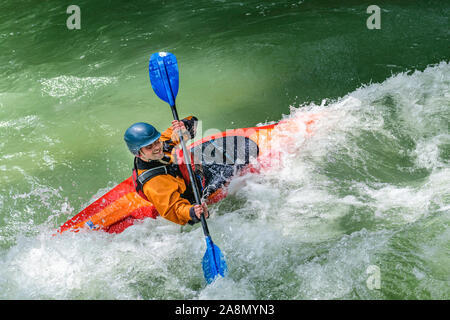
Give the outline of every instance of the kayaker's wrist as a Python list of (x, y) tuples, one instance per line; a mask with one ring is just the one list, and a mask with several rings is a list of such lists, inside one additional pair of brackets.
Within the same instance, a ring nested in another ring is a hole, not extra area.
[(194, 116), (193, 116), (180, 120), (184, 123), (186, 130), (187, 130), (190, 137), (190, 139), (192, 139), (194, 138), (196, 134), (196, 130), (198, 121), (198, 118)]
[(190, 223), (188, 224), (192, 225), (196, 223), (200, 222), (200, 220), (195, 214), (194, 206), (193, 206), (189, 209), (189, 213), (191, 220), (187, 222)]

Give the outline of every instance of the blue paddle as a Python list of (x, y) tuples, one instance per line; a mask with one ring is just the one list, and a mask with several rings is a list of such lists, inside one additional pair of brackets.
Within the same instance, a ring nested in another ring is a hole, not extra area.
[[(174, 119), (180, 121), (177, 112), (175, 102), (179, 87), (179, 72), (176, 58), (172, 53), (162, 52), (151, 54), (149, 65), (149, 74), (152, 87), (158, 97), (170, 105)], [(224, 256), (219, 248), (213, 242), (210, 235), (203, 212), (200, 217), (201, 222), (206, 241), (206, 251), (203, 257), (202, 264), (204, 276), (208, 284), (212, 282), (219, 274), (224, 278), (227, 272), (227, 267)], [(192, 171), (191, 160), (188, 154), (183, 138), (179, 137), (183, 151), (184, 159), (187, 166), (188, 172), (192, 187), (196, 203), (201, 205), (201, 199), (198, 185)]]

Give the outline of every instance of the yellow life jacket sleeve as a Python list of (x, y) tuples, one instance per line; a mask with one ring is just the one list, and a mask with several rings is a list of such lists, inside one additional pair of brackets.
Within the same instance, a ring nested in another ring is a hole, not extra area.
[(174, 177), (170, 175), (159, 175), (146, 182), (143, 187), (143, 191), (152, 204), (153, 204), (160, 215), (168, 220), (181, 225), (185, 225), (191, 218), (189, 212), (190, 208), (194, 206), (188, 202), (189, 201), (181, 197), (181, 194), (185, 192), (186, 188), (184, 180), (180, 177)]

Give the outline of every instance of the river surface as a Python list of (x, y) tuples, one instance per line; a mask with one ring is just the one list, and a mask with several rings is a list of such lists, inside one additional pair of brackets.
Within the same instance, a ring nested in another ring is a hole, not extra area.
[[(443, 1), (274, 1), (97, 1), (77, 0), (74, 4), (80, 8), (80, 29), (68, 29), (68, 5), (59, 1), (2, 1), (0, 7), (0, 299), (450, 299), (450, 68), (449, 1)], [(224, 254), (230, 271), (227, 277), (206, 286), (200, 263), (206, 247), (201, 227), (181, 227), (162, 219), (147, 219), (118, 234), (91, 231), (53, 236), (56, 228), (130, 175), (133, 160), (123, 140), (123, 133), (133, 122), (146, 121), (163, 130), (169, 126), (172, 115), (168, 106), (154, 95), (148, 76), (148, 60), (152, 52), (169, 51), (178, 57), (181, 87), (176, 101), (180, 116), (196, 115), (202, 122), (203, 132), (256, 126), (299, 117), (309, 112), (322, 114), (308, 139), (299, 131), (295, 146), (283, 151), (283, 166), (232, 180), (229, 197), (210, 208), (209, 229), (214, 240)], [(369, 29), (367, 8), (374, 3), (380, 8), (380, 29)]]

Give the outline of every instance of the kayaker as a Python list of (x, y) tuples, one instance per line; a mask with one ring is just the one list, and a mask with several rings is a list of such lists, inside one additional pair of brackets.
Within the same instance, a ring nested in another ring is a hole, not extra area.
[(136, 191), (145, 199), (153, 204), (160, 215), (168, 220), (181, 225), (196, 223), (200, 221), (200, 216), (203, 211), (206, 219), (209, 215), (206, 204), (199, 204), (193, 205), (195, 202), (190, 182), (184, 180), (180, 165), (174, 163), (170, 153), (179, 142), (177, 130), (181, 130), (182, 135), (185, 140), (194, 138), (196, 129), (197, 117), (190, 116), (179, 121), (173, 120), (171, 126), (161, 134), (154, 126), (144, 122), (135, 123), (128, 128), (124, 135), (124, 139), (131, 153), (135, 156), (134, 163), (133, 179), (135, 183)]

